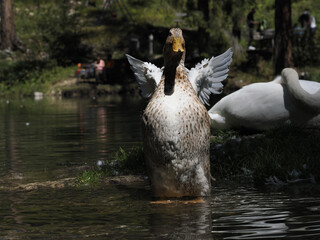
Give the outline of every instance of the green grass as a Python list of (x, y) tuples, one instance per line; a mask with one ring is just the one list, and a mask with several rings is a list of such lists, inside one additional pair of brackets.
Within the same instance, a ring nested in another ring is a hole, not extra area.
[(103, 165), (98, 168), (96, 167), (90, 170), (86, 170), (77, 177), (76, 182), (78, 186), (89, 185), (94, 185), (98, 183), (103, 177), (123, 175), (146, 175), (146, 168), (143, 156), (143, 151), (141, 146), (137, 146), (130, 149), (126, 150), (120, 147), (118, 151), (114, 155), (111, 160), (107, 162)]
[[(13, 79), (17, 78), (21, 79), (14, 82), (16, 83), (11, 83), (15, 80), (9, 81), (0, 81), (0, 97), (12, 97), (29, 96), (33, 96), (35, 91), (46, 93), (51, 86), (55, 83), (60, 81), (74, 76), (74, 72), (76, 68), (75, 66), (63, 67), (56, 66), (51, 68), (36, 69), (33, 71), (24, 72), (22, 69), (21, 71), (26, 74), (19, 76), (19, 73), (10, 73), (13, 75), (8, 77)], [(4, 79), (8, 79), (7, 75)], [(19, 69), (16, 70), (19, 71)]]
[(86, 170), (77, 177), (76, 181), (76, 185), (79, 186), (85, 186), (89, 185), (91, 186), (97, 184), (101, 179), (104, 175), (105, 174), (101, 171), (93, 170)]

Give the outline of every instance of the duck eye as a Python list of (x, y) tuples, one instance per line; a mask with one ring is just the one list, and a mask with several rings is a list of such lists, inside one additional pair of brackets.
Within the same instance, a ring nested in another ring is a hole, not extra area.
[(172, 36), (172, 32), (170, 30), (169, 35), (170, 36)]

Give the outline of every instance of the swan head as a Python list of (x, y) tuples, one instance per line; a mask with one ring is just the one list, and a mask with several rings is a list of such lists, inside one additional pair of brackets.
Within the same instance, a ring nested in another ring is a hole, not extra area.
[(163, 50), (164, 60), (165, 66), (171, 65), (176, 67), (180, 64), (184, 64), (185, 56), (185, 42), (183, 37), (182, 30), (179, 28), (174, 28), (170, 29), (169, 34), (166, 40)]

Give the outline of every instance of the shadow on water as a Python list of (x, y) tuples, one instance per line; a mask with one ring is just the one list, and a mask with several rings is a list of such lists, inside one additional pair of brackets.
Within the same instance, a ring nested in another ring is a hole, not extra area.
[(140, 117), (144, 104), (138, 99), (112, 99), (55, 100), (45, 99), (39, 102), (28, 100), (10, 102), (0, 101), (0, 239), (154, 239), (279, 239), (284, 238), (303, 239), (320, 239), (320, 195), (312, 193), (308, 194), (293, 192), (258, 190), (250, 186), (244, 186), (216, 183), (212, 190), (212, 196), (201, 203), (186, 204), (182, 202), (173, 202), (169, 204), (151, 204), (152, 196), (149, 184), (140, 183), (121, 185), (114, 184), (89, 187), (39, 188), (35, 190), (12, 190), (3, 187), (10, 184), (52, 180), (75, 175), (77, 166), (94, 165), (98, 159), (108, 159), (119, 146), (128, 147), (136, 144), (141, 141), (140, 128)]

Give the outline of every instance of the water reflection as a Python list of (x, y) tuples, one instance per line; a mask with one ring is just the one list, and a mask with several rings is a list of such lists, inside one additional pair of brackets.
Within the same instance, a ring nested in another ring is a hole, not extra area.
[(151, 231), (152, 235), (165, 238), (163, 239), (211, 239), (211, 218), (210, 201), (208, 198), (205, 202), (201, 203), (187, 203), (179, 202), (168, 204), (152, 204), (150, 207), (150, 221)]
[(138, 98), (123, 99), (118, 97), (109, 99), (87, 99), (75, 100), (43, 99), (39, 101), (28, 100), (12, 101), (8, 103), (4, 101), (0, 102), (0, 147), (4, 151), (0, 151), (0, 176), (10, 174), (15, 177), (22, 176), (31, 180), (49, 180), (57, 177), (54, 171), (64, 166), (69, 166), (89, 164), (94, 164), (98, 159), (106, 160), (111, 158), (113, 154), (120, 146), (124, 148), (132, 146), (141, 141), (140, 126), (140, 117), (143, 106), (143, 102)]

